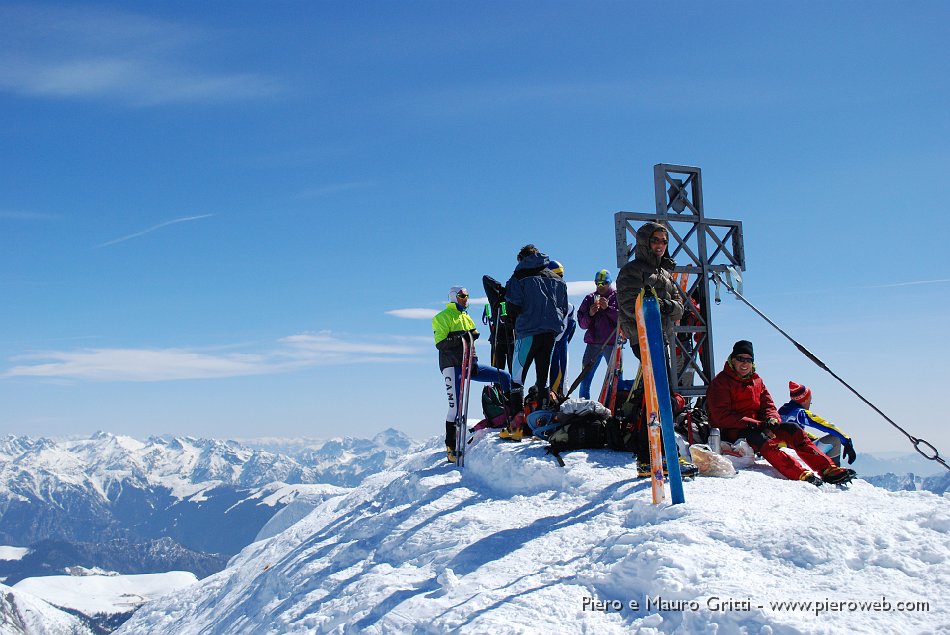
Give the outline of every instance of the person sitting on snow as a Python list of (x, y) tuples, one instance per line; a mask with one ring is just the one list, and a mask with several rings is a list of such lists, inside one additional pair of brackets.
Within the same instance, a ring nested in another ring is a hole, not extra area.
[[(479, 334), (472, 319), (467, 312), (469, 297), (468, 291), (464, 287), (454, 286), (449, 291), (449, 301), (444, 309), (432, 318), (435, 345), (439, 351), (439, 363), (444, 379), (449, 405), (445, 423), (445, 441), (448, 461), (455, 463), (456, 421), (462, 395), (461, 376), (463, 361), (463, 349), (462, 338), (465, 332), (471, 333), (474, 342)], [(499, 383), (507, 394), (511, 389), (511, 377), (506, 371), (478, 363), (473, 351), (471, 374), (472, 379), (482, 382)]]
[[(754, 450), (759, 453), (787, 479), (807, 481), (817, 486), (827, 483), (840, 484), (848, 482), (855, 476), (855, 472), (835, 465), (795, 423), (782, 423), (774, 402), (761, 377), (755, 372), (753, 346), (750, 341), (742, 340), (736, 342), (721, 372), (716, 375), (708, 387), (706, 404), (711, 426), (720, 428), (722, 441), (734, 442), (744, 437)], [(799, 459), (782, 450), (783, 446), (795, 450)]]
[(824, 419), (810, 410), (812, 402), (812, 392), (808, 387), (789, 380), (789, 388), (791, 400), (778, 410), (783, 422), (794, 423), (804, 429), (808, 427), (819, 431), (823, 436), (819, 437), (806, 431), (809, 436), (817, 442), (830, 444), (832, 449), (829, 454), (840, 466), (840, 458), (843, 453), (849, 464), (853, 464), (856, 458), (852, 439), (833, 424)]

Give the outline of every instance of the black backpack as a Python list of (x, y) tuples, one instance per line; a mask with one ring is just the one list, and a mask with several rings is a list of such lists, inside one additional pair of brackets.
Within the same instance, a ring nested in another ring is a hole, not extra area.
[(488, 301), (483, 321), (489, 328), (490, 333), (489, 340), (491, 344), (491, 364), (496, 368), (511, 370), (511, 365), (513, 358), (514, 336), (513, 330), (514, 320), (508, 317), (505, 304), (505, 286), (490, 276), (486, 275), (483, 278), (483, 285)]
[(565, 465), (560, 455), (562, 452), (581, 449), (599, 449), (610, 446), (614, 449), (619, 435), (619, 421), (613, 417), (607, 418), (592, 412), (581, 415), (568, 415), (561, 413), (557, 416), (561, 425), (548, 436), (549, 445), (546, 449), (546, 453), (553, 455), (561, 466)]
[(711, 427), (705, 409), (698, 407), (694, 407), (685, 409), (676, 416), (675, 430), (684, 436), (689, 444), (703, 444), (708, 442), (709, 432)]

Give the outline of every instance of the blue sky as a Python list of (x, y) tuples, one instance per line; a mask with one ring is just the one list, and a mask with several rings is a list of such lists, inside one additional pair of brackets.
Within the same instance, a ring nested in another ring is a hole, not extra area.
[[(428, 318), (411, 317), (440, 308), (449, 285), (465, 284), (478, 296), (482, 274), (507, 279), (520, 246), (530, 241), (564, 264), (573, 289), (582, 289), (601, 266), (615, 271), (613, 213), (653, 211), (652, 165), (663, 162), (702, 167), (706, 215), (744, 221), (747, 296), (902, 425), (940, 446), (941, 363), (950, 352), (941, 328), (948, 306), (948, 89), (950, 66), (945, 43), (950, 6), (943, 2), (647, 3), (424, 2), (6, 3), (0, 5), (0, 286), (0, 431), (55, 436), (106, 430), (140, 437), (165, 433), (220, 437), (368, 435), (392, 425), (420, 439), (440, 433), (446, 405)], [(778, 401), (786, 399), (789, 378), (814, 387), (816, 410), (854, 434), (858, 450), (909, 449), (902, 437), (732, 297), (713, 312), (719, 365), (735, 338), (753, 339), (760, 371)], [(582, 347), (579, 333), (572, 351), (576, 373)]]

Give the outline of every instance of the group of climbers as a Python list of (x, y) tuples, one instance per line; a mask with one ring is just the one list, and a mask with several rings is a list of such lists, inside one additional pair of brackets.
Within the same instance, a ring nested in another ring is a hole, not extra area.
[[(526, 423), (525, 411), (555, 407), (567, 389), (567, 347), (578, 323), (585, 332), (579, 397), (589, 400), (592, 378), (602, 360), (609, 361), (623, 335), (637, 333), (635, 311), (637, 297), (643, 288), (652, 288), (657, 296), (666, 344), (675, 343), (674, 326), (684, 315), (684, 301), (690, 301), (671, 276), (675, 265), (669, 253), (669, 232), (661, 223), (647, 222), (637, 230), (634, 258), (619, 270), (616, 290), (612, 289), (610, 272), (602, 268), (594, 275), (595, 291), (585, 296), (576, 313), (568, 300), (563, 265), (527, 244), (517, 254), (517, 266), (504, 288), (504, 311), (514, 342), (508, 371), (474, 362), (471, 378), (499, 385), (507, 399), (507, 423), (499, 436), (516, 441), (532, 434)], [(751, 341), (737, 341), (723, 369), (710, 383), (705, 401), (710, 426), (721, 429), (722, 441), (733, 442), (744, 439), (785, 477), (817, 484), (848, 482), (855, 476), (855, 471), (838, 466), (803, 429), (808, 426), (824, 434), (834, 456), (843, 451), (850, 464), (856, 458), (850, 437), (810, 411), (811, 391), (806, 387), (790, 381), (790, 401), (778, 409), (756, 371)], [(455, 430), (461, 374), (462, 334), (467, 331), (478, 337), (474, 322), (467, 313), (468, 291), (461, 287), (452, 287), (447, 307), (433, 318), (432, 323), (449, 402), (446, 418), (446, 441), (448, 460), (454, 462)], [(535, 383), (525, 392), (527, 372), (535, 364)], [(635, 356), (640, 357), (637, 337), (628, 339)], [(782, 448), (795, 450), (800, 461)], [(641, 442), (637, 453), (645, 454)]]

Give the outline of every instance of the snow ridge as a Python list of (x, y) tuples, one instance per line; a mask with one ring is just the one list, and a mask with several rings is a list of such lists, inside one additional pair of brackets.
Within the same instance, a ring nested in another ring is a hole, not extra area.
[(604, 450), (566, 453), (566, 469), (544, 454), (541, 442), (507, 444), (492, 434), (471, 447), (463, 474), (445, 462), (439, 439), (408, 455), (401, 465), (365, 479), (363, 486), (321, 502), (311, 513), (281, 533), (247, 546), (223, 571), (190, 588), (144, 606), (118, 632), (235, 633), (442, 633), (462, 629), (476, 633), (524, 633), (554, 628), (563, 633), (660, 633), (683, 632), (841, 633), (934, 632), (950, 623), (944, 592), (950, 583), (950, 497), (923, 492), (890, 492), (858, 480), (848, 490), (783, 480), (766, 464), (757, 464), (732, 479), (701, 478), (686, 484), (686, 505), (651, 505), (648, 482), (636, 478), (628, 455)]
[(0, 631), (5, 635), (93, 635), (94, 631), (79, 619), (26, 592), (18, 591), (0, 583)]

